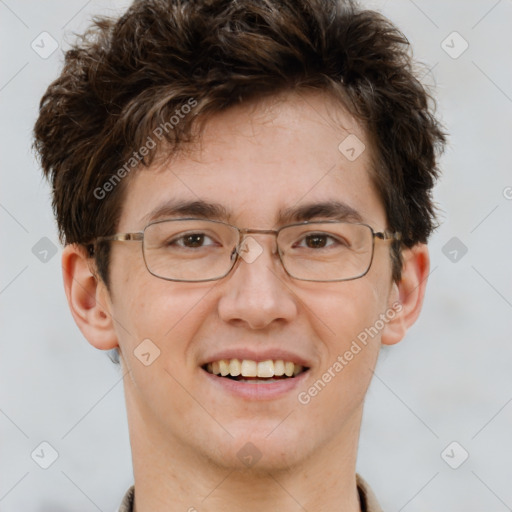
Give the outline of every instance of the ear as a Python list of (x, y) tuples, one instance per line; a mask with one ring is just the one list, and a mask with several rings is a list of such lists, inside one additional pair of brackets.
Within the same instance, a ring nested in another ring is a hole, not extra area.
[(389, 298), (388, 312), (395, 311), (393, 319), (389, 312), (386, 316), (390, 319), (382, 332), (381, 340), (382, 344), (389, 345), (395, 344), (402, 340), (408, 330), (414, 323), (418, 317), (422, 307), (430, 266), (428, 249), (425, 244), (419, 243), (409, 249), (405, 249), (402, 253), (403, 257), (403, 265), (400, 282), (393, 283)]
[(84, 247), (77, 244), (70, 244), (64, 248), (62, 258), (62, 266), (65, 291), (70, 310), (77, 325), (90, 344), (99, 349), (104, 350), (112, 349), (118, 346), (118, 342), (111, 313), (111, 302), (109, 293), (104, 283), (94, 272), (94, 263)]

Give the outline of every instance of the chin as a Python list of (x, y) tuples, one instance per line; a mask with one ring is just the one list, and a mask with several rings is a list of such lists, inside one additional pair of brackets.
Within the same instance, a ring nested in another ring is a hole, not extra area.
[(214, 465), (229, 470), (238, 470), (242, 473), (249, 473), (255, 475), (262, 473), (268, 476), (268, 472), (274, 472), (284, 470), (288, 471), (290, 467), (301, 463), (307, 455), (307, 436), (291, 429), (284, 429), (280, 432), (279, 421), (264, 422), (256, 429), (253, 424), (251, 430), (235, 429), (226, 428), (234, 437), (226, 436), (217, 443), (209, 442), (207, 449), (209, 453), (208, 457)]

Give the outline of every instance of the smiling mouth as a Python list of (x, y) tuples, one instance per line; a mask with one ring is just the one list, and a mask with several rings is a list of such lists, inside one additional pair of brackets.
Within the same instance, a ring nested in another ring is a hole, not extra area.
[(242, 382), (256, 383), (261, 382), (276, 382), (282, 380), (294, 378), (310, 369), (290, 361), (276, 360), (267, 360), (258, 362), (253, 360), (223, 359), (224, 360), (214, 361), (201, 366), (204, 370), (211, 374)]

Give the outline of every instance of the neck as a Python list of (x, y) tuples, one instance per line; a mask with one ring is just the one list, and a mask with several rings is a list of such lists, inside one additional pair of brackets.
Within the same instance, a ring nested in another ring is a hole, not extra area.
[(355, 467), (362, 408), (345, 424), (339, 436), (327, 445), (316, 446), (310, 455), (290, 464), (268, 466), (263, 463), (264, 458), (252, 468), (222, 466), (176, 439), (159, 427), (144, 421), (144, 416), (136, 410), (138, 406), (127, 397), (127, 402), (135, 484), (135, 512), (167, 512), (171, 511), (204, 512), (223, 512), (227, 510), (243, 510), (247, 512), (259, 512), (263, 510), (278, 510), (282, 512), (297, 512), (307, 510), (319, 512), (361, 512), (356, 482)]

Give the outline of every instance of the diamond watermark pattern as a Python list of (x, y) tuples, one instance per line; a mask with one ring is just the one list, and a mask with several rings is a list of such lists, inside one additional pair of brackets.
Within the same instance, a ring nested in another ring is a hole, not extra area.
[(31, 47), (41, 58), (46, 59), (50, 57), (57, 49), (59, 46), (58, 42), (47, 32), (43, 30), (31, 43)]
[(455, 441), (452, 441), (441, 453), (441, 457), (452, 469), (456, 469), (460, 467), (468, 458), (469, 454), (462, 445)]
[(146, 366), (150, 365), (159, 357), (161, 352), (157, 345), (156, 345), (149, 339), (144, 339), (136, 348), (134, 351), (134, 355)]
[(252, 443), (248, 441), (237, 453), (238, 457), (245, 466), (249, 468), (253, 466), (260, 460), (262, 456), (262, 452)]
[(468, 251), (467, 247), (460, 239), (456, 237), (452, 237), (442, 248), (443, 254), (453, 263), (458, 263), (465, 255)]
[(339, 144), (338, 149), (349, 161), (353, 162), (365, 151), (366, 147), (364, 143), (354, 134), (350, 134)]
[(59, 456), (58, 452), (47, 441), (43, 441), (35, 448), (31, 454), (31, 458), (43, 469), (47, 469), (56, 461)]
[(32, 252), (42, 263), (46, 263), (51, 260), (57, 252), (57, 248), (53, 242), (46, 237), (42, 237), (32, 248)]
[(242, 242), (238, 248), (237, 251), (241, 258), (248, 263), (254, 262), (262, 253), (263, 249), (259, 243), (252, 237), (246, 237)]
[(453, 59), (457, 59), (469, 48), (469, 43), (464, 39), (460, 33), (453, 31), (441, 42), (441, 48)]

